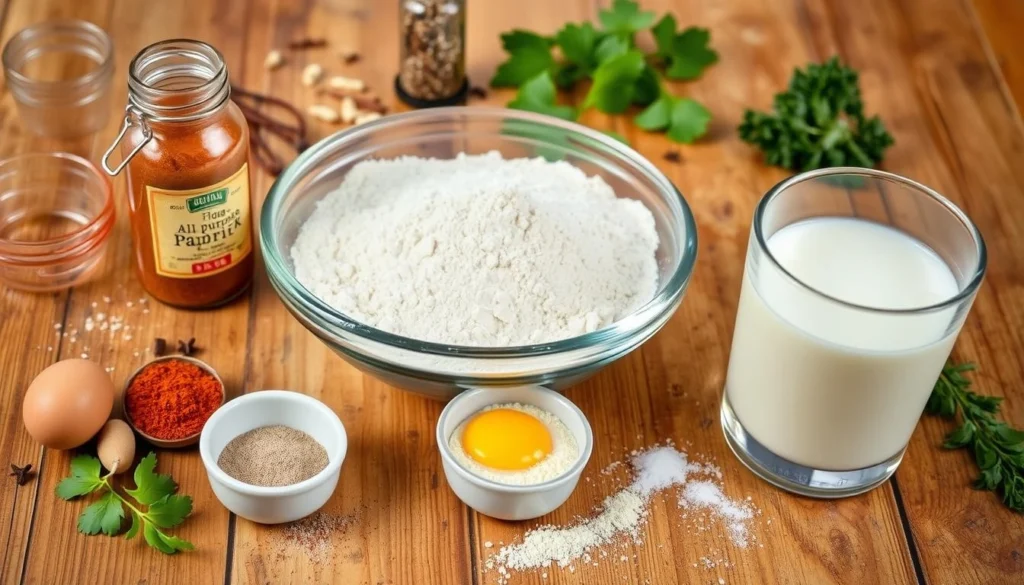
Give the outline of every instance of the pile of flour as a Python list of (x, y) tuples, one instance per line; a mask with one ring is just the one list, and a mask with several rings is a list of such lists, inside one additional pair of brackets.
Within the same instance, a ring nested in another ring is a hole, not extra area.
[(548, 342), (594, 331), (618, 320), (654, 297), (658, 279), (655, 252), (659, 243), (653, 216), (641, 202), (618, 198), (601, 177), (589, 177), (568, 163), (531, 159), (504, 159), (496, 152), (475, 156), (461, 154), (450, 161), (412, 157), (366, 161), (354, 166), (339, 188), (326, 196), (300, 230), (291, 252), (298, 280), (319, 298), (357, 321), (406, 337), (448, 344), (480, 346), (510, 346)]

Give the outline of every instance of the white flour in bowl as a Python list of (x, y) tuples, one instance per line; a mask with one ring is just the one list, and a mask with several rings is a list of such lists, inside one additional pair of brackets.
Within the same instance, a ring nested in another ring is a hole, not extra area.
[(359, 322), (399, 335), (433, 342), (477, 346), (511, 346), (548, 342), (594, 331), (622, 318), (652, 298), (659, 282), (655, 257), (658, 241), (653, 215), (641, 202), (618, 197), (601, 177), (589, 177), (569, 163), (524, 158), (504, 160), (497, 151), (482, 155), (460, 155), (450, 160), (411, 157), (365, 161), (355, 166), (337, 189), (326, 196), (300, 230), (291, 251), (297, 279), (320, 299)]

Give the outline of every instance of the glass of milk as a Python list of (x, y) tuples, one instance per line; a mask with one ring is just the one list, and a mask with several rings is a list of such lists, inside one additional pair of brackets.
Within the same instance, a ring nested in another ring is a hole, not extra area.
[(932, 389), (948, 357), (985, 272), (986, 254), (982, 237), (970, 219), (949, 200), (925, 186), (897, 175), (868, 169), (832, 168), (797, 175), (775, 186), (758, 204), (754, 215), (721, 410), (726, 440), (740, 460), (765, 480), (792, 492), (819, 497), (842, 497), (867, 491), (885, 481), (896, 469)]

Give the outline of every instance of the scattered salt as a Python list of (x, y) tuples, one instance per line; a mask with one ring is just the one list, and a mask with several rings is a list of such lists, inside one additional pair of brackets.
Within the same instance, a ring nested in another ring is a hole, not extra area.
[(687, 474), (692, 468), (688, 463), (685, 455), (671, 447), (659, 447), (636, 455), (633, 459), (633, 466), (638, 472), (633, 484), (632, 489), (645, 498), (654, 492), (676, 485), (685, 483)]
[(686, 484), (680, 500), (680, 506), (692, 506), (700, 508), (709, 508), (717, 515), (726, 520), (728, 529), (733, 541), (737, 546), (747, 547), (748, 541), (746, 521), (753, 517), (753, 511), (749, 505), (742, 506), (727, 498), (718, 485), (709, 481), (695, 481)]
[[(498, 585), (506, 584), (511, 571), (545, 568), (553, 564), (574, 573), (576, 560), (593, 566), (592, 553), (599, 552), (601, 557), (606, 557), (605, 551), (597, 551), (598, 547), (617, 541), (628, 540), (641, 544), (641, 530), (648, 515), (647, 504), (654, 493), (676, 486), (684, 487), (677, 503), (681, 509), (709, 509), (714, 516), (723, 520), (733, 543), (740, 547), (748, 546), (748, 522), (754, 515), (753, 505), (746, 503), (741, 505), (728, 498), (714, 481), (689, 478), (694, 475), (721, 479), (721, 470), (712, 464), (690, 463), (686, 454), (669, 445), (632, 452), (630, 460), (633, 470), (633, 481), (626, 487), (606, 498), (592, 516), (565, 527), (543, 526), (528, 531), (519, 543), (504, 546), (486, 561), (486, 568), (498, 568)], [(699, 559), (708, 570), (719, 565), (731, 566), (726, 559), (714, 560), (706, 556)], [(620, 555), (620, 563), (628, 560), (628, 555)], [(609, 473), (615, 466), (609, 466), (604, 469)]]

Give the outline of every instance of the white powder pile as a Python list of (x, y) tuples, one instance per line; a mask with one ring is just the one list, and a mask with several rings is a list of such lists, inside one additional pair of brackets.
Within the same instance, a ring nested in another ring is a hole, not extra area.
[(679, 502), (680, 506), (687, 507), (707, 508), (725, 521), (733, 541), (739, 546), (744, 547), (748, 545), (748, 538), (747, 521), (753, 518), (754, 514), (751, 506), (734, 503), (726, 497), (718, 485), (710, 481), (694, 481), (686, 485)]
[[(690, 480), (695, 475), (714, 478), (721, 475), (716, 466), (689, 462), (687, 455), (671, 446), (662, 446), (634, 453), (630, 461), (633, 471), (633, 481), (626, 487), (606, 499), (593, 516), (568, 527), (543, 526), (526, 533), (521, 542), (505, 546), (485, 562), (488, 569), (497, 569), (499, 584), (507, 583), (512, 572), (556, 566), (574, 571), (574, 562), (597, 564), (593, 559), (596, 548), (624, 541), (641, 542), (641, 530), (647, 518), (649, 500), (656, 492), (683, 485), (679, 501), (680, 508), (707, 507), (717, 516), (726, 520), (733, 543), (742, 548), (747, 545), (747, 524), (753, 516), (752, 508), (735, 503), (723, 494), (719, 485), (709, 480)], [(620, 555), (620, 562), (628, 562), (629, 556)], [(607, 553), (600, 550), (600, 557), (605, 558)]]
[(480, 346), (511, 346), (559, 340), (603, 328), (650, 300), (656, 291), (658, 276), (655, 255), (658, 243), (653, 216), (641, 202), (618, 197), (601, 177), (590, 177), (566, 162), (549, 162), (543, 159), (502, 159), (498, 152), (474, 156), (462, 154), (450, 160), (409, 157), (361, 162), (351, 170), (339, 188), (326, 196), (300, 230), (291, 251), (297, 279), (320, 299), (360, 322), (403, 336), (441, 343)]
[[(489, 468), (472, 459), (466, 452), (462, 443), (462, 436), (466, 425), (472, 416), (463, 421), (455, 430), (449, 440), (449, 447), (457, 462), (472, 473), (489, 480), (509, 485), (533, 485), (554, 479), (569, 469), (579, 457), (579, 447), (573, 434), (557, 416), (533, 405), (518, 403), (506, 403), (492, 405), (478, 412), (484, 412), (496, 409), (511, 409), (528, 414), (541, 421), (550, 433), (552, 441), (552, 451), (540, 462), (526, 469), (518, 471), (506, 471)], [(500, 428), (495, 432), (503, 432)]]

